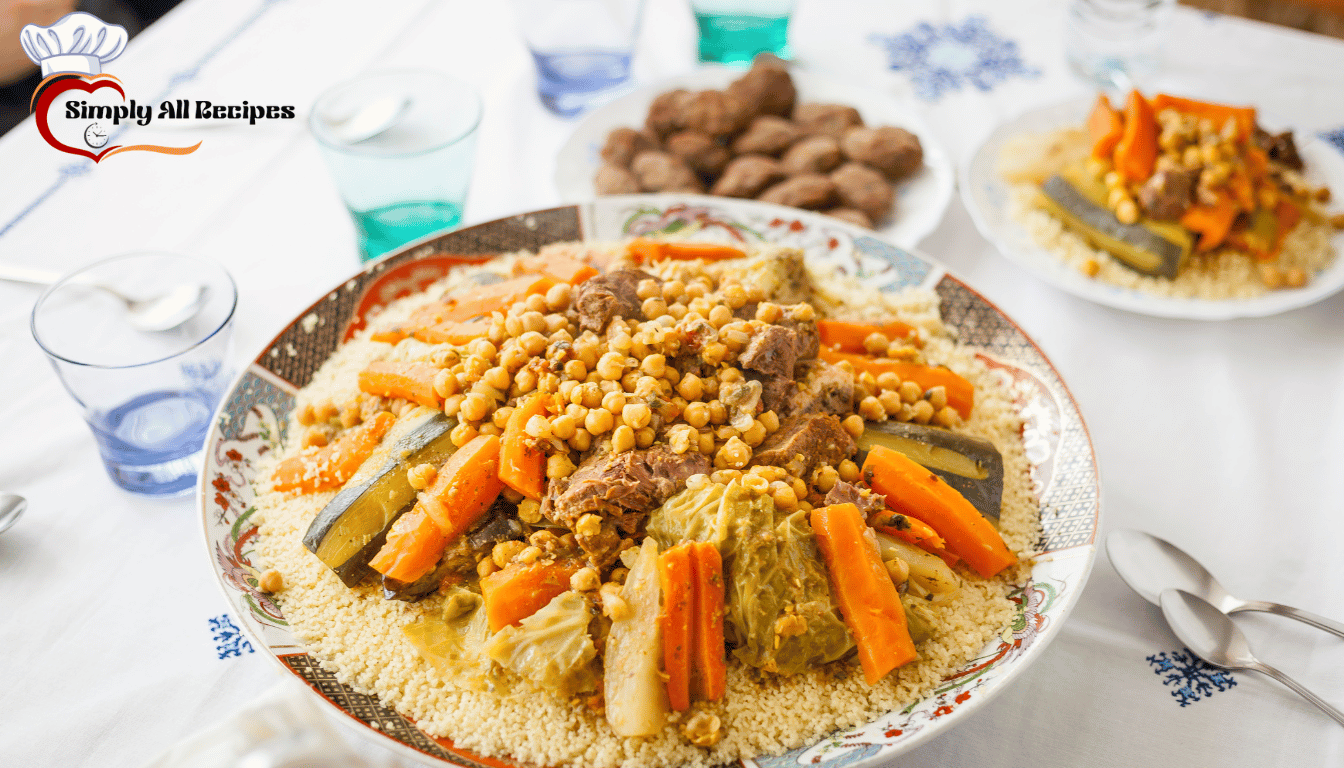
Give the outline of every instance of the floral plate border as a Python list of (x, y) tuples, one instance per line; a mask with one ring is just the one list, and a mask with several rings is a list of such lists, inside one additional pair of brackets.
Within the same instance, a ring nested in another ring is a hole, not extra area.
[(1079, 598), (1094, 561), (1101, 502), (1096, 459), (1078, 408), (1056, 371), (1032, 340), (998, 309), (928, 256), (892, 245), (867, 231), (824, 216), (767, 204), (691, 195), (637, 195), (602, 198), (596, 202), (528, 213), (422, 239), (371, 264), (300, 314), (241, 374), (220, 406), (208, 439), (199, 502), (207, 553), (223, 594), (250, 638), (336, 709), (364, 726), (364, 733), (405, 754), (439, 764), (500, 768), (521, 764), (477, 755), (422, 733), (408, 719), (342, 683), (318, 664), (293, 637), (278, 605), (258, 589), (251, 547), (257, 532), (250, 484), (259, 460), (281, 445), (297, 392), (336, 347), (390, 301), (426, 286), (456, 264), (483, 260), (493, 254), (575, 239), (614, 240), (630, 236), (676, 232), (691, 238), (778, 243), (801, 247), (814, 264), (832, 267), (885, 291), (920, 285), (938, 292), (944, 320), (1011, 391), (1021, 416), (1034, 489), (1041, 501), (1044, 531), (1030, 576), (1010, 594), (1017, 607), (1014, 621), (927, 698), (861, 727), (840, 732), (783, 755), (743, 761), (743, 765), (777, 768), (823, 764), (833, 767), (874, 764), (942, 733), (990, 699), (1041, 654)]

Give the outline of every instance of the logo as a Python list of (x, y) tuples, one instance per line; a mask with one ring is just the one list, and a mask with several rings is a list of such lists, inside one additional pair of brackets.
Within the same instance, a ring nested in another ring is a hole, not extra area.
[(40, 134), (54, 149), (99, 161), (128, 151), (145, 151), (171, 155), (188, 155), (201, 148), (202, 141), (184, 148), (147, 144), (125, 145), (114, 143), (126, 125), (147, 126), (155, 119), (247, 120), (254, 126), (259, 119), (294, 119), (294, 106), (258, 105), (219, 105), (203, 100), (177, 99), (152, 105), (129, 98), (120, 78), (103, 72), (103, 66), (121, 56), (129, 37), (124, 27), (105, 23), (89, 13), (73, 12), (48, 27), (27, 24), (20, 33), (21, 46), (30, 59), (41, 68), (43, 78), (29, 103)]

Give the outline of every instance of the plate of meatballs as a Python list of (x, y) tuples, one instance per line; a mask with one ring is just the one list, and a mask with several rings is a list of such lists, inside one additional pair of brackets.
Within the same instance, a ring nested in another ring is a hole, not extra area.
[(710, 67), (630, 93), (594, 111), (581, 121), (557, 158), (556, 187), (565, 201), (586, 201), (598, 195), (650, 192), (691, 192), (757, 200), (822, 212), (879, 232), (901, 246), (912, 247), (937, 227), (954, 192), (955, 172), (947, 156), (915, 109), (881, 92), (837, 82), (803, 71), (792, 71), (779, 59), (762, 55), (749, 70)]

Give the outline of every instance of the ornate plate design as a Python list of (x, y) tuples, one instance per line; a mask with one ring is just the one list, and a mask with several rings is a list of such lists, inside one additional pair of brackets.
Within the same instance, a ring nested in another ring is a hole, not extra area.
[(266, 650), (287, 671), (304, 680), (330, 705), (364, 726), (364, 732), (390, 748), (429, 763), (502, 768), (516, 763), (476, 755), (424, 734), (408, 719), (334, 679), (294, 639), (279, 607), (258, 589), (251, 544), (257, 532), (250, 485), (259, 459), (280, 445), (296, 393), (337, 346), (390, 301), (425, 286), (457, 264), (504, 252), (575, 239), (608, 240), (656, 232), (680, 232), (683, 236), (792, 244), (805, 249), (809, 260), (852, 274), (886, 291), (917, 284), (938, 292), (944, 320), (1009, 387), (1022, 417), (1034, 488), (1041, 501), (1044, 532), (1030, 576), (1011, 593), (1018, 610), (1012, 623), (925, 699), (861, 727), (838, 733), (780, 756), (745, 762), (767, 767), (871, 765), (943, 733), (995, 695), (1042, 653), (1080, 596), (1093, 564), (1100, 511), (1100, 493), (1095, 455), (1076, 404), (1050, 362), (1018, 326), (930, 257), (894, 246), (865, 230), (823, 216), (762, 203), (683, 195), (640, 195), (604, 198), (592, 203), (529, 213), (425, 238), (371, 264), (299, 315), (240, 376), (218, 410), (209, 436), (199, 498), (207, 554), (224, 596), (255, 646)]

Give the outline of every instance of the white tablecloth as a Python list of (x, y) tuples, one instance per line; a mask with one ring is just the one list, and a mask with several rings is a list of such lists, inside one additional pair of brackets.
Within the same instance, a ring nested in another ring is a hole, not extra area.
[[(976, 232), (959, 201), (923, 245), (1019, 321), (1053, 359), (1080, 403), (1103, 469), (1103, 528), (1145, 528), (1187, 547), (1239, 595), (1284, 601), (1335, 618), (1344, 617), (1344, 579), (1339, 570), (1344, 519), (1337, 491), (1344, 462), (1344, 295), (1273, 318), (1205, 324), (1149, 318), (1096, 306), (1048, 287), (1007, 261)], [(29, 512), (0, 542), (0, 763), (6, 766), (140, 766), (176, 741), (225, 717), (275, 683), (282, 672), (237, 637), (207, 563), (191, 501), (151, 502), (122, 493), (104, 475), (92, 438), (26, 329), (35, 291), (0, 283), (0, 487), (29, 497)], [(124, 137), (137, 143), (205, 144), (186, 158), (130, 152), (96, 166), (43, 144), (31, 120), (0, 139), (0, 261), (64, 271), (111, 252), (155, 248), (210, 256), (228, 266), (240, 285), (236, 364), (244, 364), (290, 317), (358, 268), (353, 230), (302, 119), (247, 126), (138, 127)], [(552, 184), (555, 155), (574, 124), (546, 113), (534, 96), (532, 63), (514, 30), (511, 5), (503, 2), (318, 2), (314, 0), (189, 0), (133, 41), (110, 70), (140, 93), (216, 101), (294, 104), (302, 116), (322, 88), (373, 67), (424, 66), (455, 74), (479, 87), (486, 101), (467, 223), (560, 203)], [(1248, 672), (1213, 678), (1184, 657), (1158, 612), (1123, 586), (1102, 554), (1079, 607), (1039, 663), (967, 724), (897, 760), (899, 766), (1308, 766), (1344, 764), (1344, 731), (1284, 688)], [(1026, 108), (1085, 93), (1063, 65), (1061, 2), (882, 2), (799, 0), (792, 33), (799, 64), (917, 102), (959, 163), (996, 122)], [(1182, 9), (1176, 14), (1161, 86), (1260, 106), (1310, 134), (1344, 127), (1344, 43)], [(924, 70), (892, 71), (870, 35), (898, 36), (921, 24), (965, 26), (974, 14), (997, 39), (1017, 45), (936, 96)], [(1251, 615), (1237, 618), (1263, 656), (1337, 704), (1344, 705), (1344, 641), (1287, 620)], [(694, 28), (683, 0), (649, 0), (635, 71), (641, 84), (694, 68)], [(367, 744), (360, 748), (379, 765), (399, 760)]]

